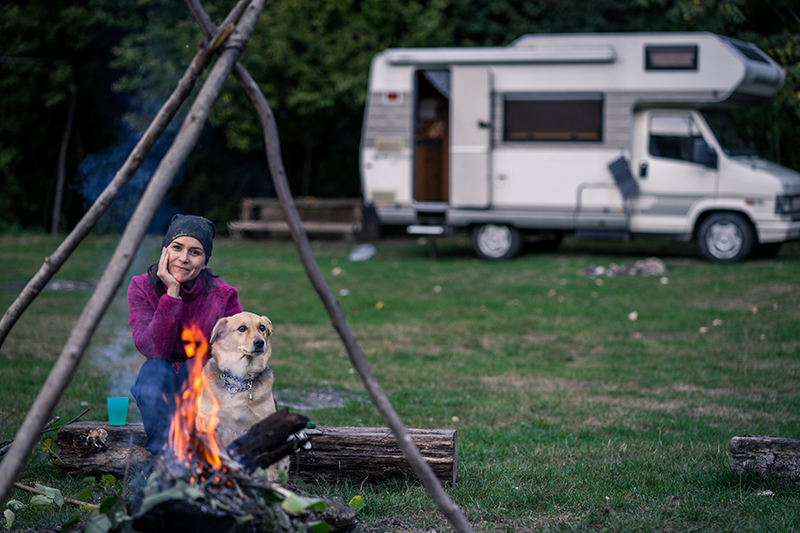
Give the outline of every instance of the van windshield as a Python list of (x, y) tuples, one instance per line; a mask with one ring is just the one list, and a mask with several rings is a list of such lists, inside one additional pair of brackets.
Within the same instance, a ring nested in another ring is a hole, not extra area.
[(740, 132), (729, 114), (721, 111), (703, 111), (703, 115), (707, 123), (714, 134), (724, 152), (730, 156), (759, 156), (752, 142), (746, 139)]

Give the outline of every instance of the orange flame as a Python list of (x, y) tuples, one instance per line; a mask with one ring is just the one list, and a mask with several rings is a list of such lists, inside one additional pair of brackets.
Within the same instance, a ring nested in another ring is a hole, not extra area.
[(220, 456), (220, 443), (216, 432), (218, 403), (212, 398), (213, 408), (210, 414), (208, 425), (201, 431), (195, 427), (202, 388), (202, 375), (203, 361), (209, 347), (204, 334), (197, 325), (193, 324), (183, 329), (181, 336), (188, 359), (185, 363), (189, 371), (188, 378), (181, 390), (176, 395), (176, 410), (171, 423), (169, 434), (169, 445), (176, 457), (180, 460), (189, 461), (195, 454), (215, 471), (223, 465)]

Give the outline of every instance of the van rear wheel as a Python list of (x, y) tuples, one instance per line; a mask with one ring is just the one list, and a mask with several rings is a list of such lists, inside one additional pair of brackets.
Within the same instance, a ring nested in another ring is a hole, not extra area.
[(700, 227), (698, 238), (700, 248), (703, 255), (711, 261), (721, 263), (733, 263), (744, 259), (749, 256), (753, 249), (755, 242), (755, 238), (753, 228), (743, 216), (736, 213), (717, 213), (705, 220)]
[(472, 239), (473, 251), (478, 258), (486, 260), (506, 260), (518, 256), (523, 247), (523, 237), (521, 232), (513, 226), (500, 224), (483, 224), (473, 228)]

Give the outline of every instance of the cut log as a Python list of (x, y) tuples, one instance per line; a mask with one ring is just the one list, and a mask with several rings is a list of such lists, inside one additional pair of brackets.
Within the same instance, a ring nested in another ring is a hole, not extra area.
[[(364, 480), (375, 481), (396, 477), (403, 477), (413, 474), (411, 467), (405, 460), (391, 431), (387, 428), (343, 427), (322, 427), (307, 431), (311, 439), (312, 448), (294, 457), (290, 473), (305, 479), (312, 479), (317, 476), (340, 477), (358, 481)], [(457, 430), (407, 428), (408, 434), (439, 480), (453, 482), (457, 481)]]
[(733, 437), (730, 443), (730, 469), (737, 474), (750, 474), (760, 478), (776, 480), (800, 485), (800, 440), (770, 436), (756, 436), (744, 435)]
[[(322, 476), (374, 481), (395, 477), (405, 477), (413, 472), (403, 457), (389, 428), (331, 427), (319, 427), (307, 432), (311, 439), (311, 449), (292, 456), (291, 474), (307, 480)], [(61, 473), (86, 473), (95, 475), (112, 474), (121, 475), (129, 468), (139, 468), (148, 465), (152, 456), (144, 449), (145, 435), (142, 423), (130, 423), (125, 426), (110, 426), (105, 422), (78, 422), (60, 428), (57, 435)], [(436, 475), (441, 480), (454, 482), (457, 478), (457, 434), (456, 430), (408, 428), (408, 433)]]
[(111, 426), (106, 422), (88, 421), (62, 426), (58, 432), (58, 455), (61, 463), (59, 468), (62, 473), (86, 473), (95, 475), (112, 474), (124, 474), (127, 468), (137, 468), (149, 464), (152, 455), (144, 447), (146, 437), (142, 423), (131, 423), (124, 426)]

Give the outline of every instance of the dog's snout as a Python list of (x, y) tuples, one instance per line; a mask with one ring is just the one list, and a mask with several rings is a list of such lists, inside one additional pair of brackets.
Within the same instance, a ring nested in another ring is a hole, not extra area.
[(260, 350), (264, 348), (265, 344), (265, 343), (264, 339), (258, 338), (253, 341), (253, 345), (255, 349)]

